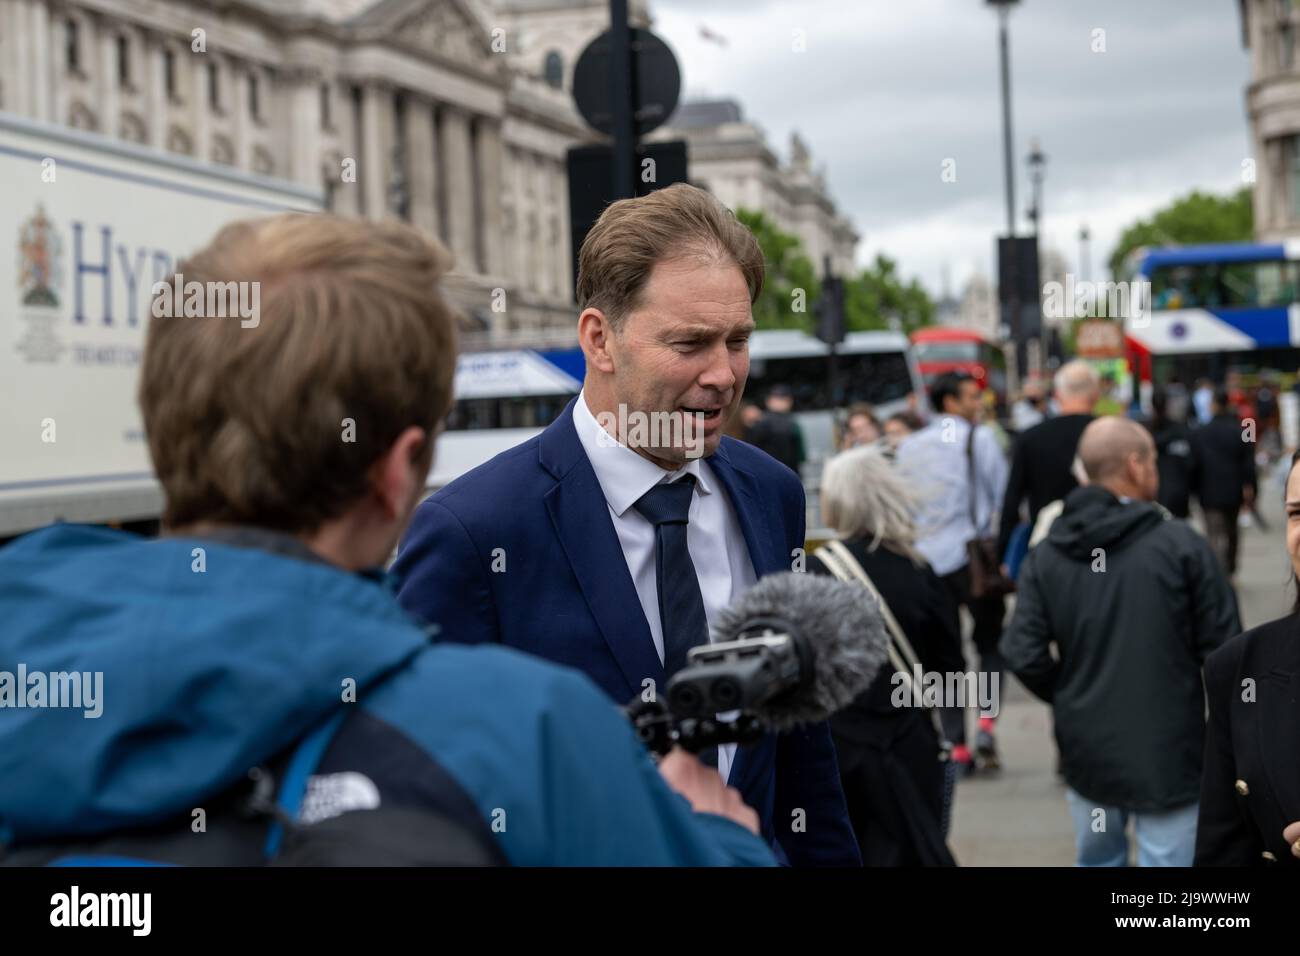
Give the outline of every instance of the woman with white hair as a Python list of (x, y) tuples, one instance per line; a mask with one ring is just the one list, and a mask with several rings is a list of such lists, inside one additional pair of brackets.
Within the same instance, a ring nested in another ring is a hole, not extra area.
[(931, 712), (921, 706), (920, 694), (901, 693), (902, 684), (912, 685), (916, 665), (924, 672), (964, 671), (957, 609), (942, 583), (915, 549), (914, 501), (899, 475), (877, 448), (856, 448), (832, 457), (824, 467), (821, 491), (822, 518), (840, 537), (813, 554), (807, 570), (864, 583), (863, 600), (873, 600), (876, 591), (900, 633), (892, 638), (894, 667), (886, 667), (867, 690), (829, 721), (850, 816), (865, 865), (954, 865), (945, 843), (951, 776), (947, 774), (943, 737)]

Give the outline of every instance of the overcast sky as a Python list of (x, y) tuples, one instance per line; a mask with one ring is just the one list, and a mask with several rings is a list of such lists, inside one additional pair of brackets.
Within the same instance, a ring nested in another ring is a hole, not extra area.
[[(996, 12), (978, 0), (650, 0), (656, 31), (673, 47), (682, 66), (686, 97), (735, 97), (784, 159), (792, 129), (801, 133), (827, 175), (832, 196), (862, 235), (857, 255), (862, 263), (883, 250), (937, 295), (946, 265), (954, 293), (973, 271), (993, 271), (993, 235), (1006, 229)], [(1035, 136), (1048, 157), (1044, 193), (1044, 246), (1060, 249), (1072, 270), (1078, 268), (1080, 223), (1092, 231), (1090, 258), (1095, 279), (1123, 227), (1194, 188), (1227, 193), (1242, 185), (1242, 161), (1250, 155), (1244, 100), (1249, 71), (1236, 0), (1023, 0), (1011, 15), (1011, 70), (1019, 229), (1025, 231), (1030, 189), (1024, 159)], [(956, 160), (956, 183), (941, 181), (942, 163)], [(794, 30), (805, 31), (807, 52), (792, 52)], [(727, 39), (725, 47), (701, 38), (700, 26)], [(1104, 30), (1105, 52), (1092, 52), (1097, 29)]]

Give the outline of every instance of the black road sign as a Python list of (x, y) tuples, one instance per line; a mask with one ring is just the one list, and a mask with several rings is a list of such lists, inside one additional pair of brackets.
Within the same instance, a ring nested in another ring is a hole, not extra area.
[[(674, 54), (664, 42), (648, 30), (630, 28), (634, 134), (642, 136), (666, 122), (677, 106), (681, 84), (680, 70)], [(574, 96), (578, 110), (593, 128), (610, 136), (615, 131), (611, 90), (611, 31), (606, 31), (594, 39), (581, 54), (575, 67)]]

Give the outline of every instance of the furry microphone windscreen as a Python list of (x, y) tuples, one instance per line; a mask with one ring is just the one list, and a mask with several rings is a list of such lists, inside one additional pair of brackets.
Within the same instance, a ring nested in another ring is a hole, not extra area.
[(759, 718), (771, 729), (781, 731), (823, 720), (847, 705), (872, 683), (888, 655), (888, 633), (877, 601), (863, 586), (826, 576), (791, 572), (767, 575), (718, 616), (714, 629), (716, 642), (735, 640), (758, 619), (775, 619), (785, 624), (793, 638), (811, 651), (813, 673), (811, 682), (801, 691), (766, 706)]

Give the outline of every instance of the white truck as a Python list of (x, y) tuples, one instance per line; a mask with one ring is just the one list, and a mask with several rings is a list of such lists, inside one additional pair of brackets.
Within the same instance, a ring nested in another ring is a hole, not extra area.
[(320, 211), (323, 196), (290, 183), (247, 174), (68, 128), (53, 126), (0, 112), (0, 539), (58, 520), (100, 522), (150, 519), (160, 514), (161, 494), (151, 470), (136, 399), (136, 386), (153, 284), (172, 281), (179, 260), (206, 244), (224, 223), (289, 210)]

